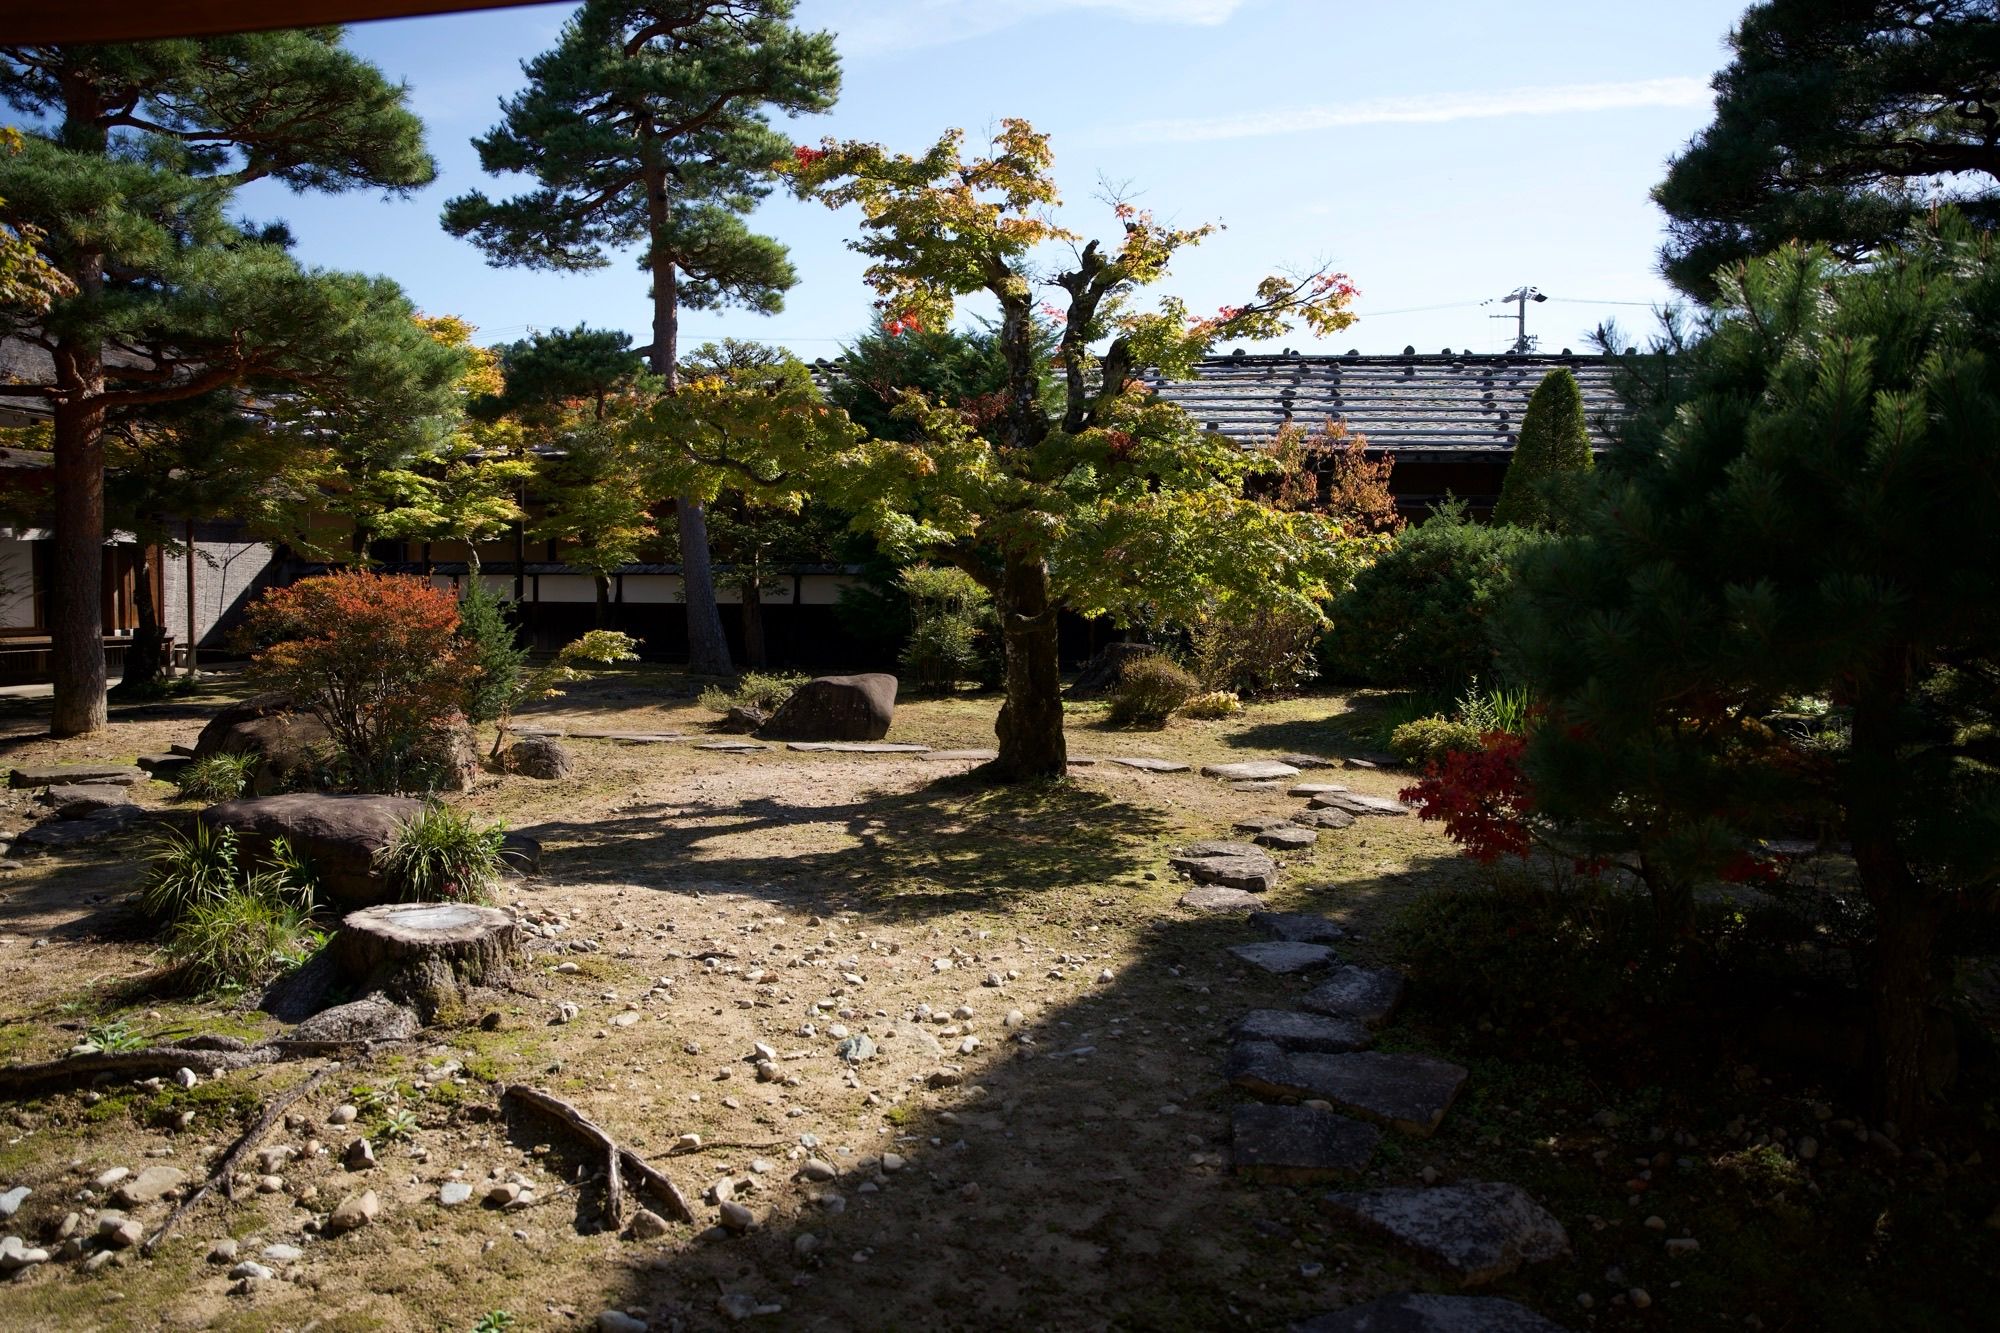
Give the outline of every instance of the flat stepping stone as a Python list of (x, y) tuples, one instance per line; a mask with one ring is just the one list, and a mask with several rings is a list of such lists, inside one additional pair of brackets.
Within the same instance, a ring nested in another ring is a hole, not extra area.
[[(1278, 872), (1276, 864), (1265, 851), (1245, 844), (1198, 844), (1193, 848), (1168, 858), (1170, 866), (1189, 875), (1199, 884), (1214, 885), (1256, 893), (1266, 892), (1275, 886)], [(1241, 852), (1201, 852), (1196, 849), (1203, 847), (1239, 847)]]
[(1232, 857), (1265, 857), (1264, 853), (1252, 844), (1246, 842), (1225, 840), (1210, 840), (1192, 843), (1181, 848), (1178, 855), (1189, 858)]
[(1504, 1183), (1475, 1183), (1427, 1188), (1398, 1188), (1328, 1195), (1325, 1203), (1331, 1214), (1387, 1238), (1430, 1267), (1468, 1287), (1489, 1284), (1526, 1264), (1550, 1261), (1569, 1252), (1569, 1240), (1562, 1225), (1518, 1186)]
[(1339, 809), (1358, 816), (1380, 816), (1391, 817), (1409, 815), (1410, 808), (1393, 799), (1357, 793), (1329, 793), (1311, 798), (1309, 806), (1315, 809)]
[(120, 835), (150, 821), (151, 815), (141, 806), (128, 804), (109, 807), (80, 818), (70, 819), (57, 818), (46, 821), (22, 832), (13, 840), (15, 845), (23, 847), (58, 848), (91, 844)]
[(1302, 1107), (1241, 1105), (1232, 1109), (1232, 1168), (1237, 1175), (1260, 1182), (1300, 1185), (1352, 1178), (1366, 1168), (1379, 1142), (1381, 1132), (1373, 1126), (1335, 1113)]
[(1258, 895), (1239, 889), (1203, 884), (1190, 889), (1181, 896), (1178, 905), (1193, 910), (1212, 912), (1252, 911), (1264, 901)]
[(1235, 821), (1231, 826), (1235, 831), (1253, 834), (1261, 833), (1270, 829), (1287, 826), (1291, 822), (1288, 816), (1280, 815), (1253, 815)]
[(39, 800), (53, 809), (56, 816), (63, 819), (78, 819), (115, 807), (132, 804), (130, 789), (124, 786), (100, 783), (96, 784), (65, 784), (53, 785), (42, 790)]
[(915, 744), (880, 742), (789, 742), (786, 747), (792, 751), (876, 754), (921, 754), (929, 752), (929, 747)]
[(1300, 769), (1321, 768), (1333, 768), (1339, 765), (1339, 760), (1322, 756), (1300, 753), (1279, 756), (1279, 761)]
[(1291, 765), (1271, 760), (1255, 760), (1202, 766), (1201, 775), (1228, 781), (1257, 781), (1286, 779), (1298, 776), (1299, 770)]
[(1358, 757), (1344, 757), (1342, 761), (1342, 767), (1347, 769), (1368, 771), (1380, 768), (1381, 764), (1374, 760)]
[(147, 781), (149, 775), (140, 768), (125, 765), (76, 764), (41, 767), (16, 768), (10, 771), (9, 785), (16, 789), (75, 784), (104, 784), (131, 785)]
[(1340, 1311), (1320, 1314), (1291, 1324), (1288, 1333), (1566, 1333), (1563, 1327), (1516, 1303), (1502, 1298), (1424, 1293), (1408, 1293), (1385, 1297)]
[(1347, 965), (1339, 968), (1299, 1002), (1306, 1010), (1334, 1017), (1351, 1019), (1378, 1029), (1393, 1016), (1403, 997), (1406, 982), (1401, 972)]
[(1315, 844), (1319, 834), (1313, 829), (1292, 825), (1288, 822), (1282, 826), (1267, 829), (1257, 834), (1254, 840), (1257, 844), (1270, 849), (1290, 851), (1303, 850)]
[(1320, 795), (1349, 792), (1351, 789), (1345, 785), (1321, 782), (1306, 782), (1293, 784), (1287, 788), (1287, 795), (1296, 798), (1307, 798)]
[(1143, 771), (1158, 773), (1172, 773), (1189, 771), (1190, 765), (1184, 762), (1143, 756), (1113, 756), (1107, 762)]
[(1290, 822), (1303, 827), (1338, 830), (1350, 827), (1356, 822), (1356, 817), (1345, 809), (1317, 808), (1296, 812), (1290, 816)]
[(197, 748), (195, 744), (175, 742), (169, 745), (169, 753), (191, 759), (197, 757)]
[(693, 748), (701, 750), (739, 753), (764, 750), (768, 748), (765, 744), (757, 742), (737, 741), (710, 741), (696, 744)]
[(1250, 919), (1250, 924), (1279, 940), (1308, 943), (1330, 944), (1345, 939), (1346, 930), (1334, 921), (1322, 916), (1306, 913), (1260, 911)]
[(1236, 1025), (1235, 1034), (1239, 1040), (1271, 1043), (1288, 1052), (1345, 1053), (1364, 1049), (1372, 1043), (1372, 1035), (1366, 1027), (1354, 1021), (1289, 1010), (1261, 1009), (1251, 1011)]
[(986, 749), (956, 749), (954, 750), (931, 750), (923, 756), (927, 761), (938, 762), (966, 761), (971, 762), (989, 762), (998, 759), (997, 751)]
[(1331, 966), (1337, 961), (1334, 952), (1329, 946), (1285, 941), (1263, 941), (1231, 946), (1230, 952), (1239, 959), (1263, 970), (1278, 975), (1290, 975)]
[(1076, 755), (1065, 758), (1067, 766), (1082, 767), (1095, 766), (1099, 761), (1097, 757), (1085, 755)]
[(606, 732), (601, 738), (624, 744), (657, 744), (683, 742), (691, 738), (685, 733), (637, 732)]
[(1239, 1040), (1232, 1045), (1225, 1059), (1224, 1076), (1231, 1085), (1254, 1096), (1271, 1100), (1296, 1099), (1287, 1051), (1274, 1042), (1257, 1040)]
[(1285, 1056), (1285, 1083), (1298, 1100), (1321, 1099), (1340, 1109), (1420, 1138), (1433, 1135), (1469, 1075), (1466, 1069), (1444, 1060), (1419, 1054), (1363, 1051), (1339, 1054), (1302, 1053)]
[(138, 756), (137, 766), (153, 776), (156, 780), (171, 781), (192, 762), (192, 757), (175, 753), (161, 753)]
[[(528, 726), (509, 723), (508, 734), (515, 736), (534, 736), (562, 738), (567, 734), (562, 727)], [(578, 733), (579, 736), (586, 736), (591, 733)]]

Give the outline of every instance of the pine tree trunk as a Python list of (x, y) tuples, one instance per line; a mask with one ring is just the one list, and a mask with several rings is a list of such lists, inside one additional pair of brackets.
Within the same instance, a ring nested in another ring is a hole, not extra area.
[(106, 416), (101, 399), (104, 383), (100, 349), (65, 338), (58, 341), (55, 357), (58, 383), (73, 395), (54, 404), (54, 461), (53, 564), (48, 592), (53, 690), (50, 734), (61, 737), (90, 734), (107, 725), (106, 674), (101, 606), (103, 567), (105, 453), (102, 434)]
[(1923, 1124), (1927, 1111), (1931, 1005), (1937, 990), (1936, 953), (1942, 908), (1912, 873), (1898, 841), (1898, 719), (1907, 703), (1908, 672), (1893, 656), (1872, 681), (1863, 684), (1855, 699), (1845, 798), (1848, 830), (1860, 883), (1875, 912), (1875, 932), (1868, 968), (1873, 1017), (1869, 1052), (1876, 1114), (1906, 1129)]
[(165, 645), (166, 629), (160, 621), (158, 605), (153, 594), (154, 559), (158, 547), (141, 544), (133, 598), (138, 627), (126, 646), (123, 675), (120, 687), (121, 693), (139, 696), (158, 690), (165, 677), (166, 663)]
[(610, 612), (612, 587), (610, 578), (602, 574), (593, 575), (596, 595), (595, 616), (595, 628), (604, 629), (609, 627), (611, 616)]
[(1066, 776), (1067, 762), (1060, 689), (1057, 622), (1047, 566), (1042, 559), (1008, 554), (998, 600), (1005, 648), (1004, 698), (997, 722), (998, 758), (982, 770), (999, 781), (1014, 782)]

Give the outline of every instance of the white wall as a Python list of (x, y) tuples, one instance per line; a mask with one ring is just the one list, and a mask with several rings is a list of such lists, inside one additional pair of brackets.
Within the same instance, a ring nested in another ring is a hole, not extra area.
[(32, 551), (29, 543), (16, 537), (8, 530), (0, 530), (0, 628), (31, 628), (34, 623), (32, 574), (33, 570)]

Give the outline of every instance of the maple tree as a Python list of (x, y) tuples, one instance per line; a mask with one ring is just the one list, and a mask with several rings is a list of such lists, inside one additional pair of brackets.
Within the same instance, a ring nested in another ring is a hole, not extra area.
[[(1299, 321), (1324, 334), (1351, 324), (1352, 283), (1328, 269), (1263, 279), (1248, 302), (1196, 317), (1173, 295), (1141, 309), (1137, 296), (1165, 276), (1174, 254), (1211, 236), (1214, 227), (1173, 228), (1121, 201), (1112, 206), (1122, 235), (1110, 246), (1082, 240), (1051, 218), (1059, 201), (1048, 140), (1023, 119), (1008, 119), (983, 156), (966, 157), (963, 131), (951, 130), (921, 154), (895, 154), (874, 143), (832, 141), (797, 148), (781, 166), (801, 194), (862, 211), (863, 235), (849, 244), (872, 260), (866, 273), (888, 334), (945, 329), (960, 298), (979, 292), (998, 302), (996, 342), (1007, 373), (999, 394), (956, 408), (910, 392), (900, 405), (914, 439), (861, 441), (825, 470), (827, 492), (897, 557), (956, 564), (993, 593), (1005, 645), (1005, 697), (998, 721), (999, 756), (987, 772), (1001, 781), (1063, 776), (1065, 769), (1056, 618), (1064, 608), (1088, 615), (1191, 614), (1220, 598), (1312, 609), (1343, 578), (1350, 551), (1336, 528), (1313, 515), (1280, 511), (1244, 497), (1245, 478), (1269, 464), (1203, 432), (1180, 408), (1158, 401), (1140, 380), (1149, 371), (1182, 376), (1221, 339), (1273, 337)], [(1071, 243), (1071, 260), (1045, 275), (1034, 266), (1049, 247)], [(1062, 326), (1053, 354), (1044, 351), (1037, 326), (1054, 319)]]

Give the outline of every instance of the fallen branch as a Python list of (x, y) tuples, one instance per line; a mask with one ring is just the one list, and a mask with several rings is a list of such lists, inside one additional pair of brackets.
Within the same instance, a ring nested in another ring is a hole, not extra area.
[(337, 1062), (323, 1068), (271, 1100), (258, 1118), (231, 1147), (201, 1186), (182, 1200), (151, 1238), (142, 1243), (141, 1254), (150, 1255), (179, 1221), (220, 1184), (227, 1198), (234, 1199), (233, 1176), (242, 1158), (264, 1138), (289, 1106), (315, 1089), (343, 1065)]
[(90, 1080), (102, 1076), (165, 1077), (184, 1067), (204, 1076), (277, 1062), (283, 1056), (275, 1047), (255, 1047), (239, 1050), (215, 1050), (200, 1046), (174, 1045), (127, 1051), (101, 1052), (69, 1056), (63, 1059), (0, 1068), (0, 1096), (17, 1097), (39, 1090), (45, 1085)]
[(500, 1100), (504, 1103), (510, 1099), (562, 1122), (607, 1154), (607, 1206), (614, 1229), (621, 1227), (622, 1173), (628, 1171), (638, 1183), (668, 1205), (679, 1220), (692, 1224), (696, 1221), (694, 1212), (670, 1179), (632, 1151), (624, 1147), (567, 1101), (539, 1089), (521, 1084), (509, 1084), (500, 1089)]

